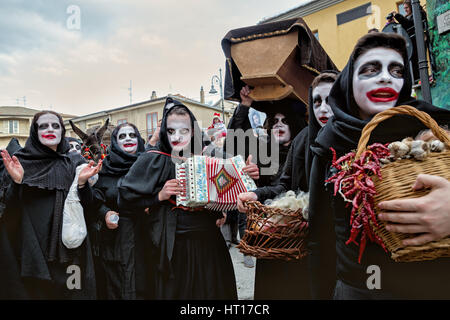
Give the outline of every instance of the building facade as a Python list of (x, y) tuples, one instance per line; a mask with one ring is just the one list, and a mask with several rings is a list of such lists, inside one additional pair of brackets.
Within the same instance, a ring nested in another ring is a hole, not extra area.
[[(147, 141), (149, 135), (153, 133), (157, 126), (158, 122), (162, 117), (162, 113), (167, 97), (171, 97), (185, 104), (193, 113), (199, 123), (200, 127), (205, 129), (211, 125), (214, 113), (218, 113), (222, 116), (222, 109), (221, 104), (211, 105), (206, 104), (178, 95), (170, 95), (158, 98), (153, 95), (153, 99), (130, 105), (77, 117), (71, 119), (75, 125), (85, 132), (90, 129), (92, 130), (101, 127), (108, 118), (111, 125), (116, 126), (124, 122), (133, 123), (139, 130), (142, 137)], [(231, 117), (233, 110), (232, 105), (225, 103), (225, 118), (226, 124)], [(71, 127), (69, 121), (65, 121), (66, 136), (78, 137)]]
[(403, 1), (395, 0), (314, 0), (279, 15), (264, 20), (259, 23), (266, 23), (299, 17), (303, 18), (311, 30), (316, 36), (321, 44), (338, 68), (342, 69), (346, 64), (353, 48), (357, 40), (371, 29), (375, 28), (381, 31), (386, 23), (386, 16), (393, 11), (404, 13), (403, 8)]
[[(29, 135), (30, 126), (33, 118), (35, 114), (41, 111), (35, 109), (23, 107), (15, 106), (2, 106), (0, 109), (0, 148), (5, 148), (8, 144), (12, 138), (17, 138), (21, 146), (25, 146), (24, 145)], [(73, 115), (61, 114), (64, 120), (68, 120), (74, 117)]]

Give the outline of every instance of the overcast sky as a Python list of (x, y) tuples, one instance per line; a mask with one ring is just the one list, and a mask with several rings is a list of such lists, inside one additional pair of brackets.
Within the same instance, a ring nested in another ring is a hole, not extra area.
[(152, 90), (156, 91), (158, 97), (178, 93), (198, 100), (201, 85), (205, 89), (207, 101), (219, 99), (218, 95), (213, 96), (208, 94), (211, 84), (211, 77), (224, 69), (225, 60), (220, 44), (222, 38), (231, 29), (254, 25), (263, 19), (281, 13), (298, 6), (307, 1), (296, 0), (79, 0), (0, 0), (0, 106), (24, 105), (24, 98), (27, 107), (39, 109), (51, 109), (59, 112), (80, 115), (127, 105), (131, 102), (128, 88), (132, 79), (132, 103), (149, 100)]

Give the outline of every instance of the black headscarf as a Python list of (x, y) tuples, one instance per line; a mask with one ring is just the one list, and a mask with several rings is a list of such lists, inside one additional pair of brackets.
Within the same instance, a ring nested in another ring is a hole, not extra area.
[(264, 128), (268, 130), (268, 131), (272, 129), (269, 124), (272, 119), (279, 113), (285, 116), (291, 132), (291, 138), (294, 139), (297, 134), (307, 125), (306, 118), (305, 120), (307, 106), (299, 100), (288, 99), (284, 99), (279, 101), (261, 102), (255, 103), (255, 108), (262, 108), (259, 110), (264, 110), (267, 116), (264, 123)]
[[(171, 154), (172, 148), (168, 139), (167, 130), (167, 116), (174, 107), (180, 107), (184, 108), (189, 115), (191, 120), (191, 124), (193, 135), (191, 139), (190, 145), (191, 149), (191, 154), (201, 154), (205, 145), (204, 139), (204, 135), (198, 124), (196, 119), (192, 112), (182, 103), (174, 99), (169, 97), (166, 101), (163, 111), (163, 116), (160, 129), (160, 138), (158, 147), (160, 151)], [(178, 156), (184, 156), (181, 152)]]
[[(175, 177), (175, 167), (174, 162), (181, 161), (177, 155), (171, 156), (172, 148), (168, 139), (167, 132), (167, 118), (169, 111), (175, 106), (180, 106), (186, 109), (191, 119), (191, 123), (194, 130), (194, 135), (191, 140), (191, 147), (193, 143), (200, 143), (200, 151), (195, 154), (200, 154), (204, 145), (199, 141), (202, 137), (202, 132), (196, 123), (196, 119), (190, 110), (180, 102), (171, 98), (167, 98), (163, 113), (162, 123), (160, 129), (160, 138), (156, 146), (153, 150), (148, 151), (137, 159), (137, 160), (123, 180), (119, 189), (132, 191), (121, 193), (124, 198), (132, 203), (134, 195), (145, 195), (157, 194), (164, 185), (166, 181)], [(148, 180), (141, 179), (146, 176)]]
[[(20, 145), (19, 140), (18, 142), (17, 138), (12, 138), (5, 149), (6, 149), (11, 156), (16, 153), (16, 152), (22, 148)], [(4, 168), (4, 164), (3, 161), (0, 161), (0, 172), (4, 173), (3, 172)], [(0, 176), (1, 178), (1, 174)]]
[[(317, 120), (314, 113), (314, 104), (313, 89), (310, 85), (308, 99), (309, 103), (308, 108), (309, 119), (308, 124), (308, 137), (306, 141), (307, 143), (306, 148), (305, 146), (306, 155), (305, 159), (306, 163), (306, 172), (311, 172), (312, 161), (313, 155), (310, 149), (310, 146), (313, 145), (318, 133), (322, 127), (320, 123)], [(332, 73), (338, 75), (339, 72), (332, 70), (325, 70), (320, 74), (328, 73)], [(309, 177), (309, 174), (306, 176)], [(309, 178), (308, 181), (309, 184)]]
[(103, 162), (102, 168), (99, 175), (121, 176), (127, 173), (130, 167), (133, 165), (140, 153), (144, 152), (145, 146), (145, 142), (138, 131), (135, 126), (131, 126), (135, 131), (137, 137), (138, 143), (136, 153), (133, 154), (123, 151), (118, 144), (117, 139), (117, 135), (119, 130), (126, 125), (121, 127), (117, 126), (113, 131), (111, 137), (111, 142), (109, 154), (106, 157)]
[[(347, 64), (338, 77), (332, 88), (328, 99), (334, 115), (319, 134), (316, 140), (317, 145), (312, 147), (314, 152), (323, 155), (331, 155), (329, 148), (333, 147), (340, 155), (344, 154), (357, 147), (361, 134), (363, 128), (371, 119), (364, 120), (360, 119), (358, 113), (358, 107), (353, 96), (353, 89), (352, 84), (354, 69), (354, 55), (357, 49), (361, 49), (356, 46)], [(418, 119), (408, 116), (401, 115), (390, 118), (378, 125), (376, 129), (372, 132), (369, 144), (376, 142), (385, 143), (400, 140), (408, 136), (414, 136), (421, 130), (426, 129), (424, 125)], [(424, 101), (418, 100), (411, 98), (412, 85), (409, 69), (405, 67), (404, 78), (404, 83), (399, 95), (396, 106), (405, 105), (409, 105), (427, 113), (441, 125), (447, 125), (450, 121), (450, 112), (446, 110), (436, 107)], [(397, 35), (381, 33), (372, 33), (365, 36), (376, 41), (378, 37), (398, 37)], [(407, 67), (408, 62), (405, 54), (403, 54), (404, 64)], [(406, 47), (402, 50), (406, 53)]]
[(59, 262), (66, 262), (70, 260), (69, 252), (62, 243), (61, 238), (64, 202), (74, 178), (76, 166), (66, 154), (71, 147), (65, 138), (65, 129), (63, 123), (61, 123), (62, 131), (61, 140), (55, 151), (40, 143), (38, 134), (36, 118), (30, 128), (30, 135), (26, 142), (25, 147), (15, 153), (24, 170), (24, 174), (22, 184), (42, 189), (55, 190), (56, 193), (53, 222), (51, 227), (50, 242), (49, 248), (47, 253), (47, 261), (59, 260)]

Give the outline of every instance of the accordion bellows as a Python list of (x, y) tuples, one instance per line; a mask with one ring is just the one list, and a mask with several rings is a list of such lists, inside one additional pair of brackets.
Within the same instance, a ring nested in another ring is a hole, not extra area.
[(194, 207), (202, 207), (214, 211), (228, 211), (237, 209), (237, 198), (240, 193), (251, 191), (256, 189), (256, 185), (252, 178), (242, 171), (245, 166), (245, 162), (241, 156), (237, 156), (227, 159), (214, 158), (205, 156), (193, 156), (182, 163), (176, 165), (176, 177), (182, 184), (184, 190), (183, 194), (176, 197), (177, 206)]

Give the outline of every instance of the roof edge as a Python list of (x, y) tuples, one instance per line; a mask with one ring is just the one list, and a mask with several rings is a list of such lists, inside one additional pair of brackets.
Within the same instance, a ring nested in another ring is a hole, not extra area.
[(344, 1), (346, 0), (317, 0), (299, 6), (289, 10), (283, 13), (261, 20), (258, 24), (268, 23), (272, 22), (276, 22), (276, 21), (289, 19), (297, 17), (303, 17), (332, 6)]

